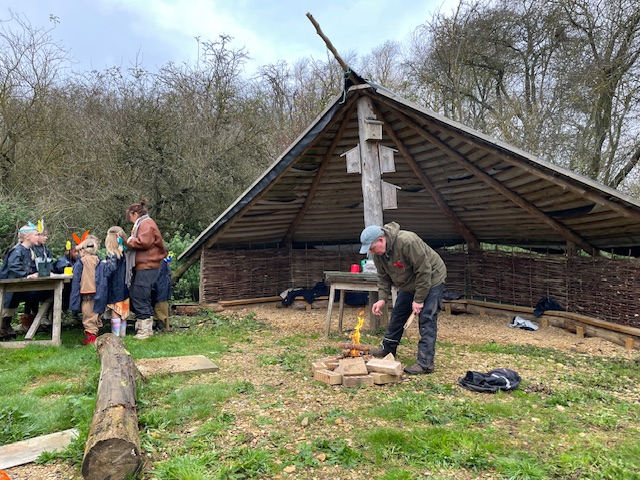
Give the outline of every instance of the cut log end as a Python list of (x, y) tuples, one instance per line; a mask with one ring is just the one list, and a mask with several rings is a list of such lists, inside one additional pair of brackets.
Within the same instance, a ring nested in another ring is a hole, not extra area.
[[(84, 458), (82, 469), (82, 475), (85, 480), (103, 480), (106, 478), (127, 478), (134, 472), (139, 472), (142, 467), (142, 462), (141, 457), (136, 445), (125, 440), (112, 438), (100, 442), (94, 445)], [(106, 472), (108, 472), (108, 477), (104, 477)]]

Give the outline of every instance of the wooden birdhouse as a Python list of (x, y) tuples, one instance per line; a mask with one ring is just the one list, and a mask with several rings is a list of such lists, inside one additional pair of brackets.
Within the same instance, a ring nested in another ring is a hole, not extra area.
[(382, 204), (383, 210), (393, 209), (397, 209), (397, 192), (401, 187), (392, 184), (381, 180), (381, 188)]
[(372, 119), (365, 119), (364, 124), (364, 140), (382, 140), (382, 126), (384, 122), (378, 120)]
[(396, 171), (395, 166), (394, 158), (394, 154), (398, 151), (394, 149), (380, 144), (378, 145), (379, 155), (379, 159), (380, 169), (381, 173), (392, 173)]
[(340, 155), (342, 156), (346, 156), (346, 161), (347, 173), (361, 173), (361, 162), (360, 149), (359, 144), (350, 150)]

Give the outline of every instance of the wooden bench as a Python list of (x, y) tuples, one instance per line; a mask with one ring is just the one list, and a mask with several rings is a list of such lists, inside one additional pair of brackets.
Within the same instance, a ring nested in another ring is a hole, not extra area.
[[(539, 318), (542, 327), (553, 326), (562, 328), (570, 331), (582, 338), (588, 336), (601, 338), (623, 346), (627, 349), (632, 349), (640, 345), (640, 328), (623, 325), (572, 312), (546, 310)], [(489, 310), (496, 310), (516, 314), (533, 315), (534, 308), (469, 299), (460, 299), (456, 300), (443, 300), (444, 311), (450, 314), (452, 305), (458, 304), (473, 307), (482, 315)]]

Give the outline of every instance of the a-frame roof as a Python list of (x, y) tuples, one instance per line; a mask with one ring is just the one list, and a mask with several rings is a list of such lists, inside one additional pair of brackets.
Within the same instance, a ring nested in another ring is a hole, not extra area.
[(347, 172), (344, 154), (359, 143), (356, 101), (363, 95), (371, 98), (377, 119), (384, 122), (381, 144), (395, 149), (395, 172), (383, 174), (383, 180), (397, 186), (397, 209), (384, 210), (384, 221), (397, 221), (401, 228), (414, 231), (432, 246), (489, 243), (547, 249), (565, 249), (570, 244), (594, 254), (599, 250), (628, 253), (640, 247), (640, 201), (482, 134), (397, 96), (388, 90), (369, 82), (361, 82), (338, 97), (308, 128), (223, 214), (204, 230), (179, 258), (193, 263), (202, 247), (239, 245), (326, 244), (357, 243), (364, 221), (361, 175)]

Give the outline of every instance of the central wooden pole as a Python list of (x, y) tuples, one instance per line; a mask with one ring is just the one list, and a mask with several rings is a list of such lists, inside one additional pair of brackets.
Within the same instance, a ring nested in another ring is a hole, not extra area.
[(371, 98), (364, 96), (358, 100), (357, 105), (360, 153), (362, 174), (362, 189), (364, 208), (364, 226), (376, 225), (383, 226), (383, 214), (381, 184), (381, 174), (378, 156), (378, 143), (368, 139), (367, 132), (371, 129), (368, 125), (369, 121), (376, 121)]
[[(364, 226), (376, 225), (380, 226), (384, 225), (381, 185), (381, 173), (378, 149), (378, 142), (370, 139), (371, 122), (379, 122), (376, 118), (371, 99), (366, 96), (362, 96), (357, 103), (362, 182), (362, 189), (364, 213)], [(388, 311), (386, 305), (383, 311), (383, 315), (377, 316), (371, 312), (371, 307), (378, 299), (377, 292), (369, 292), (369, 298), (370, 324), (371, 330), (377, 330), (386, 326), (388, 322)]]

